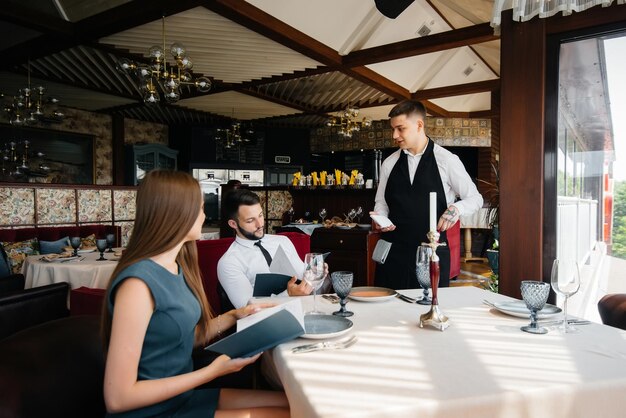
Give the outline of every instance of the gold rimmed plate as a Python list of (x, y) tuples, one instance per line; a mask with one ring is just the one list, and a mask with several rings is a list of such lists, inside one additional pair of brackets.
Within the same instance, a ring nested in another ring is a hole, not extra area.
[(387, 288), (379, 287), (364, 286), (362, 287), (353, 287), (348, 297), (350, 299), (363, 302), (381, 302), (393, 299), (397, 293), (395, 290)]

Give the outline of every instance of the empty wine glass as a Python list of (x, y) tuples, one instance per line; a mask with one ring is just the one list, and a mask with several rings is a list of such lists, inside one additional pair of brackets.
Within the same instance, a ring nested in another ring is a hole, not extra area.
[(289, 219), (289, 223), (292, 223), (295, 213), (293, 206), (292, 208), (291, 206), (287, 212)]
[(356, 215), (356, 210), (351, 208), (347, 215), (347, 218), (350, 223), (352, 223), (354, 218)]
[(431, 287), (430, 272), (430, 261), (432, 253), (432, 248), (426, 245), (422, 245), (418, 247), (416, 255), (416, 274), (419, 285), (423, 288), (423, 298), (417, 301), (418, 304), (427, 305), (431, 305), (432, 300), (429, 296), (429, 288)]
[(73, 256), (78, 256), (78, 250), (81, 245), (81, 238), (79, 237), (71, 237), (70, 240), (70, 244), (73, 249), (74, 249)]
[(100, 253), (100, 257), (95, 261), (103, 261), (107, 260), (104, 256), (103, 254), (107, 247), (107, 240), (105, 239), (97, 239), (96, 242), (96, 246)]
[(363, 209), (360, 205), (356, 210), (355, 215), (358, 224), (360, 221), (363, 215)]
[(106, 235), (107, 249), (108, 247), (107, 253), (113, 253), (113, 246), (115, 243), (115, 234), (114, 234), (111, 233)]
[(323, 224), (327, 214), (327, 212), (325, 208), (322, 208), (319, 213), (319, 215), (322, 221)]
[(344, 317), (348, 317), (353, 315), (354, 313), (345, 309), (346, 299), (350, 292), (353, 284), (353, 272), (347, 271), (337, 271), (332, 273), (331, 274), (331, 278), (332, 284), (336, 294), (340, 299), (340, 310), (332, 313), (335, 315)]
[(304, 260), (305, 264), (305, 270), (303, 274), (303, 279), (313, 288), (314, 302), (314, 306), (312, 311), (306, 312), (306, 314), (323, 314), (323, 312), (317, 311), (316, 304), (316, 295), (317, 289), (324, 283), (324, 265), (323, 254), (319, 253), (307, 253)]
[(568, 323), (567, 318), (567, 313), (568, 299), (580, 289), (580, 271), (578, 263), (572, 259), (555, 259), (553, 263), (551, 274), (551, 285), (553, 290), (558, 294), (564, 296), (563, 309), (563, 322), (559, 329), (561, 332), (568, 333), (578, 332), (578, 329)]
[(543, 309), (549, 295), (550, 286), (548, 283), (536, 281), (522, 281), (520, 286), (522, 297), (526, 305), (530, 312), (530, 324), (526, 326), (522, 326), (521, 330), (526, 332), (538, 334), (544, 334), (549, 331), (545, 328), (538, 326), (537, 319), (537, 312)]

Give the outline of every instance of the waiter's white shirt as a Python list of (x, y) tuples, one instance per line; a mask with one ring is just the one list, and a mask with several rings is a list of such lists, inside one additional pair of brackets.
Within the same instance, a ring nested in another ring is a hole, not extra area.
[[(483, 204), (483, 199), (459, 158), (455, 154), (434, 143), (434, 153), (448, 206), (454, 203), (461, 215), (468, 215), (480, 209)], [(408, 151), (399, 149), (384, 160), (382, 164), (379, 183), (375, 199), (375, 205), (374, 209), (377, 213), (385, 216), (389, 216), (389, 208), (385, 199), (385, 190), (389, 176), (400, 156), (400, 152), (404, 152), (407, 156), (408, 168), (411, 183), (412, 185), (418, 165), (426, 147), (423, 151), (415, 155)], [(457, 196), (461, 199), (455, 202)]]
[[(252, 297), (257, 274), (270, 272), (269, 266), (260, 249), (254, 244), (258, 241), (237, 237), (218, 262), (217, 270), (218, 279), (235, 308), (244, 307)], [(290, 260), (301, 260), (303, 272), (305, 267), (290, 239), (285, 236), (267, 234), (260, 240), (263, 246), (273, 258), (279, 246), (281, 246)], [(286, 289), (280, 296), (288, 296)]]

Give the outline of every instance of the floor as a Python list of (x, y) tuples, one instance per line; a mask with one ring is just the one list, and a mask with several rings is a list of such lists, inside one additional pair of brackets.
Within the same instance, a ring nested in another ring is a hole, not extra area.
[(468, 262), (461, 261), (461, 273), (456, 280), (452, 280), (450, 283), (451, 287), (460, 286), (468, 286), (487, 287), (489, 282), (489, 278), (491, 274), (491, 270), (486, 259), (485, 259)]

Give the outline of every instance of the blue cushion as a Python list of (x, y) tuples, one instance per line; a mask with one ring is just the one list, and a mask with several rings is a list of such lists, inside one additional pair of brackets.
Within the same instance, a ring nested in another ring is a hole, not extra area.
[(3, 247), (1, 245), (0, 248), (0, 278), (2, 278), (12, 274), (10, 266), (9, 266), (7, 257)]
[(39, 241), (40, 249), (40, 254), (56, 254), (64, 252), (64, 248), (70, 245), (69, 241), (69, 237), (65, 237), (55, 241), (45, 241), (41, 240)]

